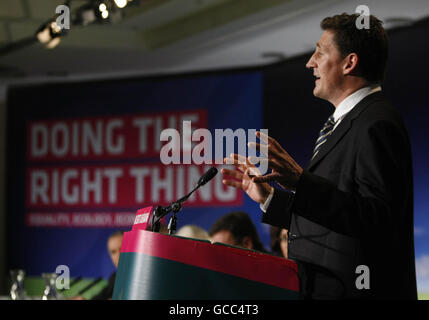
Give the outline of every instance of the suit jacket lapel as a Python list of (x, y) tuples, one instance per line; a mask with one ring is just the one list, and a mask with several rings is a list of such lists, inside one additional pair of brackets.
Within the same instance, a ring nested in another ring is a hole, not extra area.
[(373, 102), (378, 99), (382, 97), (382, 92), (377, 92), (367, 96), (363, 99), (349, 112), (335, 129), (322, 146), (319, 151), (316, 155), (310, 162), (306, 170), (310, 170), (326, 156), (335, 146), (347, 132), (351, 127), (354, 119)]

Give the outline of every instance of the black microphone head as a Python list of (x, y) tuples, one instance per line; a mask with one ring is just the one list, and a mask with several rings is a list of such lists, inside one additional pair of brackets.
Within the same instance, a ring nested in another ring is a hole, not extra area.
[(204, 185), (212, 179), (214, 178), (214, 177), (218, 172), (217, 168), (213, 167), (211, 167), (207, 172), (202, 175), (198, 182), (198, 186), (199, 184), (200, 186)]

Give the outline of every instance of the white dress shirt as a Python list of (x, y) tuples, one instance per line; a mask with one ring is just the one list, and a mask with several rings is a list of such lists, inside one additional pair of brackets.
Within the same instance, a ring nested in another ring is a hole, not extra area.
[[(363, 99), (367, 96), (371, 94), (382, 90), (380, 86), (366, 86), (356, 91), (347, 97), (337, 106), (335, 111), (333, 115), (335, 124), (332, 132), (349, 112)], [(261, 210), (265, 213), (271, 201), (274, 194), (274, 189), (272, 186), (270, 193), (267, 199), (264, 204), (260, 204)]]

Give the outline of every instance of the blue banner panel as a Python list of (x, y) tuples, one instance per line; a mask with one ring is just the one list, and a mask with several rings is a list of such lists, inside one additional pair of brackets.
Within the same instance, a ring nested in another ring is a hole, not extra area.
[[(68, 265), (72, 276), (108, 277), (114, 270), (106, 248), (107, 237), (116, 230), (130, 230), (137, 209), (151, 205), (166, 205), (190, 191), (201, 175), (214, 164), (220, 169), (222, 165), (215, 161), (216, 147), (220, 147), (222, 157), (226, 155), (226, 143), (216, 144), (216, 128), (244, 134), (245, 144), (250, 135), (249, 129), (262, 129), (262, 74), (255, 72), (208, 75), (49, 85), (14, 88), (8, 92), (8, 210), (9, 268), (24, 268), (29, 275), (39, 275), (43, 272), (53, 272), (58, 265)], [(194, 194), (184, 205), (178, 216), (178, 228), (186, 224), (195, 224), (207, 230), (221, 216), (232, 211), (245, 211), (251, 216), (267, 249), (269, 241), (268, 227), (260, 224), (260, 207), (240, 191), (222, 185), (222, 174), (218, 175)], [(164, 147), (174, 139), (170, 136), (162, 143), (159, 136), (166, 129), (175, 129), (180, 138), (176, 140), (177, 145), (165, 154), (170, 163), (160, 158)], [(196, 162), (199, 152), (193, 152), (196, 146), (204, 148), (204, 154), (211, 152), (212, 164)], [(212, 139), (192, 139), (196, 129), (207, 129)], [(234, 141), (235, 147), (242, 143), (238, 138)]]

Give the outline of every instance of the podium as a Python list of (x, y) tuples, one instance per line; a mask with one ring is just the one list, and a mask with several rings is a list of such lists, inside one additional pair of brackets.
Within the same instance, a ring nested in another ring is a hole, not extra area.
[(164, 234), (143, 230), (134, 230), (124, 233), (113, 296), (113, 300), (218, 300), (233, 299), (254, 300), (266, 299), (275, 300), (282, 299), (287, 300), (299, 298), (299, 284), (296, 264), (292, 261), (251, 250), (243, 249), (238, 247)]

